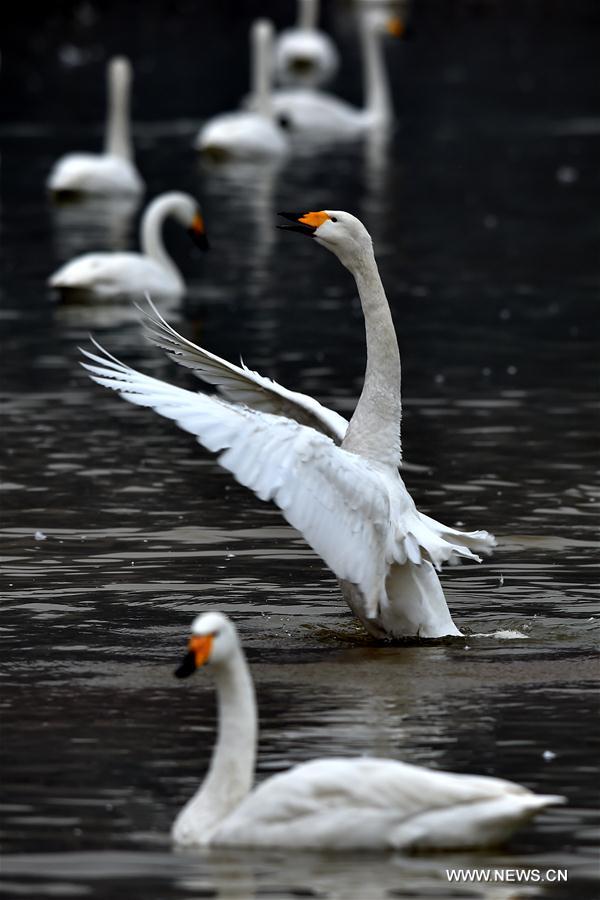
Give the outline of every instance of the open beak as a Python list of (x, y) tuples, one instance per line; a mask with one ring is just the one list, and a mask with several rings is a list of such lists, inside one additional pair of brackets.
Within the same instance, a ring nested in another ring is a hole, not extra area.
[(177, 678), (185, 678), (191, 675), (209, 659), (212, 647), (213, 639), (213, 635), (193, 635), (188, 642), (188, 651), (181, 663), (174, 673)]
[(304, 235), (312, 237), (320, 225), (329, 218), (325, 212), (310, 212), (306, 213), (286, 212), (281, 212), (277, 214), (295, 224), (290, 225), (278, 225), (277, 227), (282, 230), (297, 232)]
[(209, 250), (209, 244), (206, 235), (204, 220), (200, 212), (197, 212), (188, 230), (191, 237), (194, 242), (201, 250)]

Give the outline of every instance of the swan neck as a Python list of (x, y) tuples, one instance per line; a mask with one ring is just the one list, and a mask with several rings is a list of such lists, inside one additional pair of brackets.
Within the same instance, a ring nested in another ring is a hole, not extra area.
[(319, 0), (298, 0), (298, 10), (297, 27), (306, 30), (313, 30), (317, 27), (317, 23), (319, 14)]
[(220, 821), (237, 807), (251, 789), (254, 777), (257, 737), (257, 711), (253, 684), (242, 649), (238, 647), (237, 655), (225, 665), (216, 667), (215, 673), (218, 707), (218, 734), (207, 775), (200, 789), (198, 800), (207, 812)]
[(129, 69), (123, 66), (109, 65), (108, 76), (108, 103), (105, 145), (105, 153), (127, 160), (131, 160), (133, 154), (130, 133), (130, 115), (129, 111), (130, 99), (130, 83), (131, 77)]
[(401, 368), (397, 338), (390, 310), (373, 252), (369, 249), (360, 255), (349, 268), (355, 277), (365, 321), (367, 361), (363, 389), (342, 445), (346, 449), (366, 457), (372, 461), (396, 468), (401, 462)]
[(165, 218), (174, 210), (169, 197), (159, 197), (149, 205), (144, 214), (141, 226), (140, 241), (142, 253), (148, 256), (170, 272), (180, 281), (182, 281), (180, 273), (172, 259), (165, 249), (162, 233)]
[(251, 90), (255, 99), (256, 109), (259, 114), (271, 119), (273, 114), (271, 95), (272, 67), (272, 35), (269, 27), (264, 27), (264, 23), (260, 22), (255, 25), (251, 32)]
[(379, 125), (386, 125), (391, 122), (393, 115), (391, 96), (382, 43), (382, 38), (376, 26), (366, 18), (361, 29), (361, 34), (363, 61), (364, 95), (365, 110)]

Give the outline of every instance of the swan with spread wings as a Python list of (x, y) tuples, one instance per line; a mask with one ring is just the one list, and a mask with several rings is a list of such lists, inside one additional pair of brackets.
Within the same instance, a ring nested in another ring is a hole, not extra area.
[(368, 231), (358, 219), (345, 211), (325, 211), (281, 214), (294, 224), (280, 227), (306, 235), (334, 253), (355, 278), (366, 321), (367, 365), (362, 393), (350, 422), (306, 395), (286, 389), (243, 366), (234, 366), (185, 339), (164, 321), (152, 305), (145, 317), (150, 337), (174, 359), (217, 388), (220, 397), (186, 390), (143, 374), (127, 366), (96, 345), (99, 353), (84, 351), (91, 378), (134, 404), (151, 407), (189, 432), (207, 449), (219, 453), (219, 462), (262, 500), (272, 500), (335, 574), (347, 603), (372, 636), (435, 638), (462, 634), (452, 620), (437, 573), (444, 562), (464, 557), (479, 561), (478, 554), (489, 552), (496, 540), (486, 531), (462, 532), (448, 527), (419, 512), (400, 475), (401, 445), (400, 357), (395, 330)]

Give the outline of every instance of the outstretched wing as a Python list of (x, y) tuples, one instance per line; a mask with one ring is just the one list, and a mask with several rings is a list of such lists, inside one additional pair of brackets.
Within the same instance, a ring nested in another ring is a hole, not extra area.
[(125, 399), (137, 405), (152, 407), (159, 414), (176, 421), (181, 428), (195, 435), (200, 443), (208, 449), (220, 453), (219, 461), (242, 484), (252, 489), (260, 499), (274, 501), (290, 524), (297, 529), (337, 576), (354, 584), (375, 604), (385, 602), (385, 579), (389, 567), (390, 499), (384, 476), (364, 459), (341, 449), (326, 435), (283, 416), (235, 405), (219, 398), (189, 391), (145, 375), (120, 362), (96, 343), (101, 356), (82, 350), (90, 362), (82, 363), (97, 383), (117, 391)]
[(331, 438), (336, 443), (340, 445), (349, 423), (342, 416), (327, 408), (311, 397), (302, 393), (288, 390), (274, 381), (247, 368), (244, 364), (237, 366), (213, 354), (181, 336), (160, 314), (148, 297), (149, 311), (138, 306), (143, 316), (143, 322), (147, 336), (176, 362), (191, 369), (196, 376), (217, 388), (220, 393), (233, 402), (243, 404), (255, 410), (285, 417), (321, 432)]

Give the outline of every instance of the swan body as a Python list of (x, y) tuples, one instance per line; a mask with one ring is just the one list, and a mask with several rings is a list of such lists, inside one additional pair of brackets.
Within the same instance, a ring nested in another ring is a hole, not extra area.
[(229, 160), (248, 161), (282, 157), (287, 150), (287, 138), (274, 119), (271, 103), (271, 67), (273, 28), (270, 21), (261, 19), (254, 22), (251, 29), (252, 73), (252, 91), (256, 101), (254, 110), (225, 113), (209, 120), (198, 133), (194, 146), (202, 153), (217, 160)]
[(144, 183), (136, 168), (132, 158), (132, 149), (129, 130), (129, 96), (132, 75), (129, 60), (116, 56), (109, 63), (107, 70), (108, 92), (108, 111), (104, 154), (78, 153), (69, 154), (56, 161), (47, 180), (47, 188), (55, 194), (93, 194), (97, 195), (124, 194), (138, 194), (144, 191)]
[(177, 192), (169, 192), (154, 199), (145, 212), (142, 220), (140, 238), (142, 252), (108, 252), (88, 253), (78, 257), (58, 269), (48, 280), (49, 286), (65, 294), (76, 293), (105, 301), (125, 297), (139, 297), (146, 293), (158, 298), (176, 298), (182, 296), (185, 290), (184, 280), (164, 247), (161, 235), (162, 226), (167, 216), (172, 216), (191, 232), (197, 242), (202, 246), (206, 243), (203, 221), (196, 201), (189, 195)]
[(218, 737), (205, 781), (175, 819), (171, 834), (175, 843), (185, 846), (231, 846), (331, 850), (445, 849), (473, 848), (498, 844), (545, 806), (565, 801), (561, 796), (537, 795), (515, 783), (496, 778), (440, 772), (388, 759), (370, 758), (341, 758), (317, 759), (271, 777), (252, 789), (257, 741), (257, 711), (251, 676), (233, 623), (220, 613), (208, 612), (194, 619), (188, 653), (176, 674), (181, 678), (191, 675), (200, 665), (209, 664), (214, 673), (219, 706)]
[(252, 489), (261, 500), (273, 500), (289, 523), (298, 530), (337, 576), (347, 603), (373, 636), (433, 638), (461, 634), (451, 618), (436, 571), (443, 563), (464, 557), (476, 560), (496, 543), (486, 531), (459, 532), (419, 513), (401, 478), (401, 426), (400, 363), (397, 339), (368, 232), (357, 218), (343, 211), (322, 211), (314, 213), (281, 215), (295, 223), (287, 228), (308, 235), (337, 255), (355, 277), (365, 318), (367, 345), (367, 365), (362, 393), (350, 423), (306, 396), (285, 389), (243, 367), (235, 367), (180, 337), (153, 309), (148, 317), (150, 336), (178, 362), (192, 368), (199, 377), (216, 386), (223, 398), (188, 391), (136, 372), (101, 349), (101, 355), (84, 351), (90, 362), (84, 364), (95, 381), (118, 392), (125, 400), (154, 409), (194, 435), (207, 449), (220, 453), (219, 461), (242, 484)]
[(294, 28), (285, 29), (279, 36), (275, 44), (274, 61), (276, 76), (279, 82), (291, 85), (316, 86), (331, 79), (335, 74), (339, 66), (339, 55), (333, 41), (324, 33), (316, 28), (319, 14), (319, 0), (298, 0), (298, 21)]
[(371, 130), (388, 128), (393, 123), (393, 109), (389, 84), (383, 56), (382, 38), (385, 33), (391, 31), (395, 33), (400, 27), (397, 19), (392, 19), (382, 10), (373, 9), (362, 12), (360, 35), (363, 72), (363, 88), (364, 104), (363, 108), (355, 107), (332, 94), (317, 90), (312, 86), (278, 90), (272, 93), (272, 107), (277, 118), (285, 123), (290, 132), (305, 135), (315, 140), (330, 139), (342, 140), (354, 138)]

